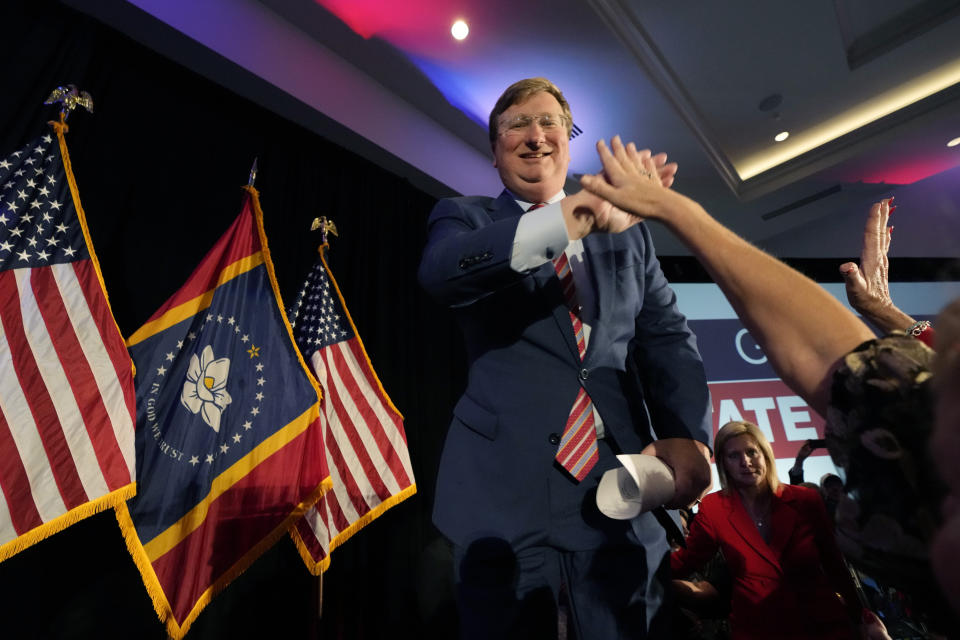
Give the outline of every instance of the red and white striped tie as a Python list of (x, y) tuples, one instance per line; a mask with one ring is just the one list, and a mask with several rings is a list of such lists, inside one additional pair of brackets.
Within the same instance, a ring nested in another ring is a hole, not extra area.
[[(582, 385), (569, 414), (555, 458), (578, 482), (583, 480), (599, 460), (592, 402)], [(586, 348), (584, 330), (572, 271), (565, 252), (552, 261), (565, 298), (581, 361), (584, 356)], [(529, 211), (542, 207), (546, 203), (539, 203), (530, 207)]]

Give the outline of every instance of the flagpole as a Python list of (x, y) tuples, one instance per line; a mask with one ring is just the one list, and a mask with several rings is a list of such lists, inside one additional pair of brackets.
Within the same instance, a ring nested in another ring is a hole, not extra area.
[[(324, 247), (328, 247), (328, 233), (338, 236), (337, 229), (335, 223), (324, 216), (314, 218), (309, 229), (312, 231), (321, 230), (322, 243), (317, 251), (322, 251)], [(323, 570), (317, 574), (315, 583), (316, 593), (316, 618), (318, 625), (323, 615)]]

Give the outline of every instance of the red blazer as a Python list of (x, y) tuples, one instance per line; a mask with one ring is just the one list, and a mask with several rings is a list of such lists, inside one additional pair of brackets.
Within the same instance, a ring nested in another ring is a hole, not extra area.
[(691, 526), (686, 547), (673, 553), (670, 559), (675, 578), (683, 578), (704, 565), (720, 549), (725, 557), (733, 582), (730, 621), (734, 639), (806, 638), (855, 639), (861, 609), (854, 586), (835, 541), (832, 524), (828, 518), (822, 498), (816, 490), (782, 484), (771, 505), (770, 527), (772, 531), (769, 544), (764, 541), (737, 493), (720, 491), (705, 497)]

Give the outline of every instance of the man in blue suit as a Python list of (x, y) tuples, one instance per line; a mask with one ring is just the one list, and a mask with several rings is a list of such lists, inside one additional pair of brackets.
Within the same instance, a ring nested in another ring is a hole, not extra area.
[[(465, 337), (469, 363), (468, 386), (456, 406), (440, 462), (433, 522), (454, 544), (454, 571), (463, 638), (556, 638), (559, 602), (578, 639), (667, 637), (659, 610), (669, 574), (662, 509), (644, 513), (627, 523), (606, 518), (596, 509), (596, 489), (603, 472), (617, 466), (616, 454), (641, 452), (659, 457), (675, 473), (676, 493), (668, 507), (688, 506), (709, 486), (710, 403), (702, 363), (691, 333), (655, 257), (650, 234), (642, 222), (585, 191), (565, 195), (572, 117), (563, 93), (544, 77), (518, 81), (505, 91), (490, 114), (489, 131), (495, 165), (506, 188), (498, 198), (466, 197), (440, 200), (429, 218), (429, 237), (418, 273), (421, 284), (431, 295), (454, 310)], [(677, 168), (656, 155), (661, 180), (668, 186)]]

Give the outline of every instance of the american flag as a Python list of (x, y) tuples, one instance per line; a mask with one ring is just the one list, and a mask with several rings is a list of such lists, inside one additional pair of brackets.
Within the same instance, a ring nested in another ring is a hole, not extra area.
[(322, 246), (320, 256), (306, 280), (294, 305), (288, 313), (298, 346), (324, 390), (321, 417), (324, 421), (324, 441), (333, 487), (298, 523), (292, 535), (305, 562), (315, 575), (329, 567), (329, 553), (392, 506), (414, 494), (416, 489), (401, 415), (383, 389), (347, 311), (341, 294), (325, 261)]
[(121, 503), (135, 493), (134, 430), (135, 407), (132, 366), (120, 333), (110, 310), (75, 188), (60, 124), (55, 122), (56, 137), (47, 134), (0, 160), (0, 447), (0, 561), (95, 512)]

